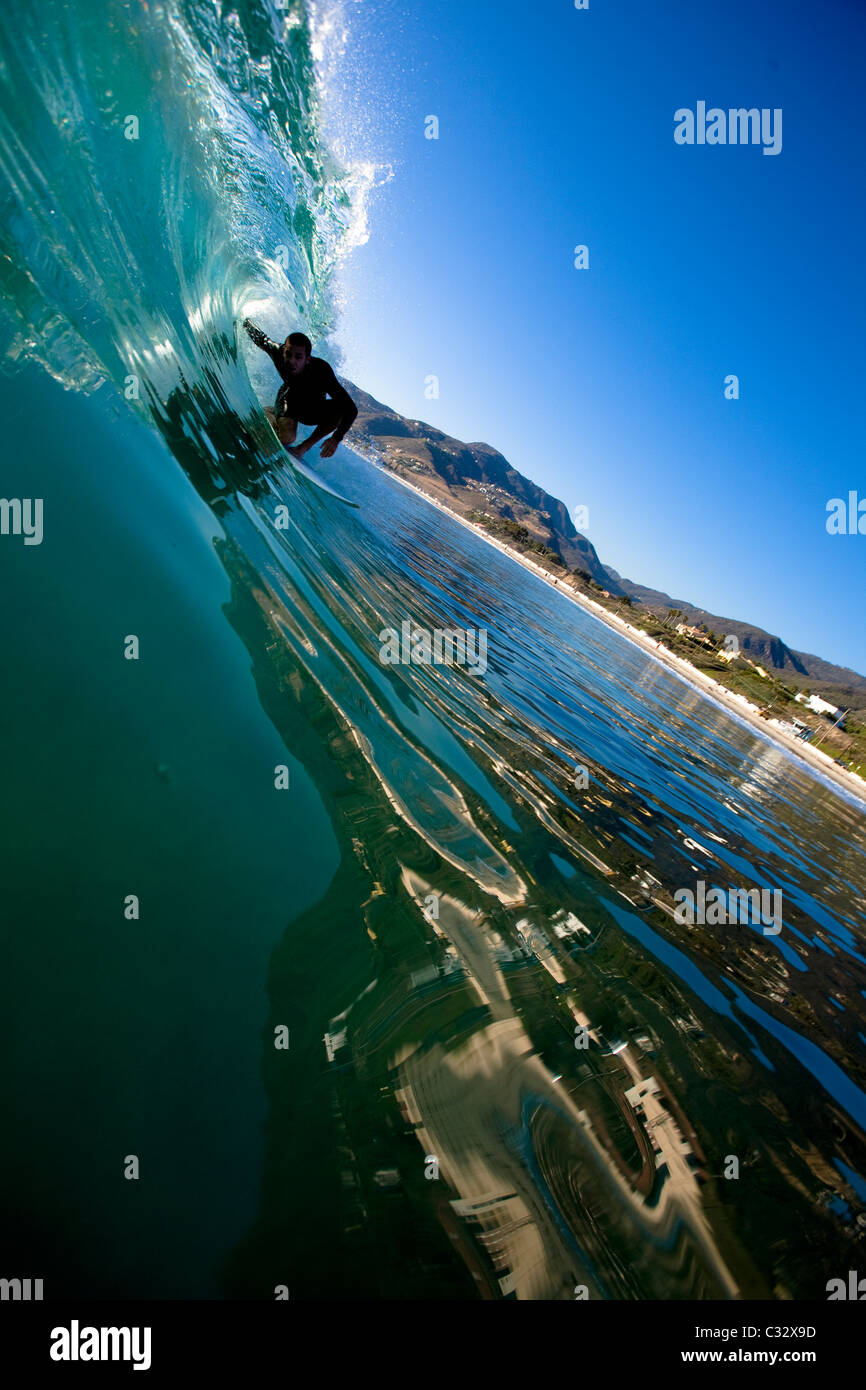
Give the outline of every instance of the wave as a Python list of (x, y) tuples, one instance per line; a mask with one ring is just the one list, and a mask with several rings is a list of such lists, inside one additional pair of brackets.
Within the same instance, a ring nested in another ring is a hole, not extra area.
[(51, 0), (39, 9), (13, 0), (0, 15), (0, 39), (5, 57), (0, 78), (0, 186), (4, 272), (0, 311), (7, 362), (29, 357), (67, 387), (93, 392), (106, 383), (135, 408), (161, 415), (172, 389), (200, 387), (218, 396), (243, 418), (255, 406), (245, 371), (237, 369), (234, 326), (243, 305), (253, 299), (289, 317), (323, 343), (333, 328), (332, 277), (351, 223), (350, 178), (322, 144), (309, 21), (302, 5), (167, 3), (64, 4)]

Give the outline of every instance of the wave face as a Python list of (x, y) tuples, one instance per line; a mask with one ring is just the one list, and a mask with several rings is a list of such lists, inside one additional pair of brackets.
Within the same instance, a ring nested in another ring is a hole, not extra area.
[[(261, 410), (277, 383), (269, 364), (236, 336), (239, 317), (254, 302), (267, 330), (303, 326), (325, 354), (333, 324), (332, 276), (356, 218), (350, 179), (321, 142), (309, 18), (300, 5), (174, 3), (5, 5), (0, 20), (4, 495), (45, 499), (42, 544), (2, 536), (7, 665), (6, 955), (2, 992), (9, 1044), (0, 1100), (19, 1120), (0, 1165), (8, 1212), (6, 1264), (45, 1279), (47, 1296), (266, 1297), (285, 1284), (293, 1298), (824, 1298), (827, 1279), (845, 1276), (866, 1200), (865, 845), (863, 810), (350, 447), (319, 469), (358, 509), (316, 490), (286, 464)], [(780, 932), (753, 924), (679, 923), (674, 894), (698, 885), (781, 890)], [(483, 632), (484, 662), (431, 664), (420, 632)], [(416, 635), (383, 662), (388, 631)]]
[(129, 395), (128, 376), (140, 378), (142, 407), (159, 413), (170, 391), (184, 382), (218, 388), (241, 414), (252, 400), (243, 372), (232, 372), (234, 327), (240, 307), (252, 295), (277, 302), (321, 341), (330, 330), (329, 279), (346, 225), (348, 200), (338, 171), (320, 142), (309, 28), (301, 6), (183, 4), (125, 3), (47, 4), (36, 18), (25, 4), (5, 5), (0, 24), (4, 56), (2, 88), (4, 327), (11, 338), (7, 355), (37, 361), (65, 386), (92, 391), (105, 379)]

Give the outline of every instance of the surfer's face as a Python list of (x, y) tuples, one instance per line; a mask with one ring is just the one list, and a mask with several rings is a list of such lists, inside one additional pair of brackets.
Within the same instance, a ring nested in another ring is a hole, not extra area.
[(283, 349), (286, 364), (290, 372), (295, 375), (301, 372), (310, 360), (303, 345), (299, 344), (293, 344), (286, 342)]

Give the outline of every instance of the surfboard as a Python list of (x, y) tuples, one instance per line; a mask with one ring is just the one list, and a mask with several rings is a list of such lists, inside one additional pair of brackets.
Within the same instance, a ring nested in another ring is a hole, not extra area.
[(359, 509), (358, 503), (344, 496), (323, 479), (302, 460), (296, 458), (284, 450), (295, 472), (322, 492), (350, 507)]
[(275, 436), (280, 444), (282, 451), (295, 473), (320, 491), (332, 497), (347, 506), (359, 509), (358, 503), (344, 496), (322, 478), (307, 464), (301, 459), (296, 458), (280, 441), (275, 429), (275, 417), (272, 411), (266, 407), (265, 412)]

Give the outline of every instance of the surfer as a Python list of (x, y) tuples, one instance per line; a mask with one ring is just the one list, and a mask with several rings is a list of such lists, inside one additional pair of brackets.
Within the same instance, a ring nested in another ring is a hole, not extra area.
[[(243, 326), (253, 342), (270, 356), (283, 382), (276, 399), (273, 412), (268, 412), (280, 441), (294, 457), (301, 458), (316, 443), (330, 435), (319, 451), (322, 458), (331, 457), (357, 417), (357, 407), (348, 393), (340, 384), (328, 362), (310, 355), (312, 346), (308, 337), (300, 332), (292, 332), (281, 345), (270, 339), (249, 320), (245, 318)], [(316, 427), (300, 445), (294, 445), (298, 422)]]

